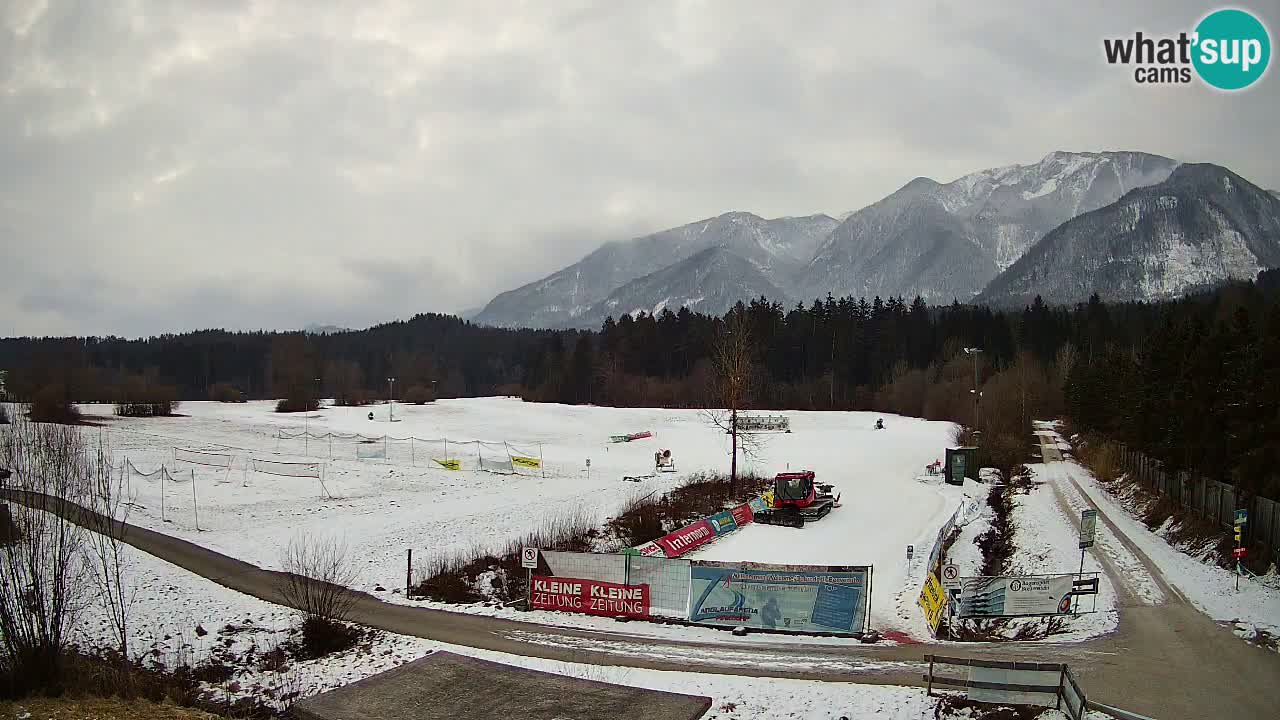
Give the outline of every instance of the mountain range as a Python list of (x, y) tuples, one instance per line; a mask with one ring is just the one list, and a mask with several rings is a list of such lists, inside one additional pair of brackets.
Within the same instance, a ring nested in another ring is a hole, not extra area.
[(507, 327), (598, 327), (605, 317), (682, 307), (718, 315), (739, 301), (761, 296), (789, 304), (828, 295), (921, 297), (932, 304), (974, 300), (1000, 305), (1021, 303), (1038, 294), (1050, 302), (1074, 303), (1096, 292), (1108, 300), (1151, 300), (1172, 297), (1193, 288), (1231, 278), (1252, 278), (1259, 269), (1280, 266), (1280, 194), (1260, 189), (1226, 169), (1211, 165), (1183, 165), (1173, 159), (1140, 152), (1052, 152), (1036, 163), (977, 171), (945, 184), (921, 176), (882, 200), (836, 219), (826, 215), (765, 219), (747, 212), (734, 212), (634, 239), (608, 243), (572, 265), (545, 278), (497, 296), (473, 318), (476, 323)]

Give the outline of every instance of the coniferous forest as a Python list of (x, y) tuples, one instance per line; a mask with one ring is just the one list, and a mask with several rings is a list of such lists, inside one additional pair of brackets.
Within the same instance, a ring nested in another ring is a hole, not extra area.
[[(1068, 417), (1076, 430), (1127, 443), (1177, 470), (1187, 470), (1280, 498), (1280, 271), (1269, 270), (1254, 283), (1236, 283), (1176, 301), (1156, 304), (1107, 304), (1096, 299), (1069, 309), (1036, 303), (1014, 312), (958, 304), (932, 308), (918, 300), (827, 298), (788, 308), (760, 297), (735, 309), (753, 350), (748, 406), (759, 409), (870, 410), (961, 422), (970, 441), (975, 430), (989, 462), (1004, 467), (1025, 459), (1033, 418)], [(32, 401), (42, 394), (70, 402), (149, 402), (153, 399), (333, 398), (338, 404), (359, 404), (388, 397), (387, 377), (396, 377), (396, 399), (412, 401), (483, 395), (519, 395), (530, 401), (625, 406), (717, 407), (714, 349), (727, 320), (685, 310), (607, 320), (597, 332), (499, 329), (476, 326), (451, 316), (426, 314), (361, 330), (334, 333), (202, 331), (132, 340), (117, 338), (10, 338), (0, 340), (0, 363), (10, 400)], [(974, 403), (975, 372), (980, 396)]]

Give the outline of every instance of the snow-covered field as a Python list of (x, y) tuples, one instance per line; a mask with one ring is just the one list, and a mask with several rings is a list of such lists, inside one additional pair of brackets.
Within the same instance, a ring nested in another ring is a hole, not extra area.
[[(395, 408), (396, 423), (387, 422), (387, 407), (325, 408), (305, 418), (274, 413), (272, 403), (184, 403), (176, 419), (111, 419), (108, 406), (88, 406), (85, 411), (102, 416), (117, 463), (126, 458), (144, 474), (164, 463), (180, 478), (195, 476), (199, 532), (189, 482), (166, 484), (162, 521), (160, 481), (131, 475), (129, 491), (136, 497), (128, 519), (267, 568), (279, 567), (281, 549), (296, 534), (341, 535), (361, 562), (360, 587), (391, 599), (390, 590), (404, 588), (405, 552), (413, 548), (415, 559), (481, 546), (497, 546), (566, 511), (586, 511), (602, 522), (636, 494), (667, 491), (692, 471), (728, 469), (728, 440), (696, 411), (603, 408), (526, 403), (510, 398), (477, 398)], [(697, 557), (754, 561), (875, 566), (872, 627), (919, 632), (915, 611), (902, 618), (894, 600), (919, 588), (918, 578), (908, 581), (904, 548), (913, 543), (925, 554), (937, 528), (959, 504), (960, 489), (916, 480), (925, 465), (942, 456), (954, 429), (951, 424), (885, 415), (887, 430), (873, 431), (876, 413), (790, 413), (792, 433), (770, 435), (753, 469), (762, 474), (807, 467), (843, 494), (843, 507), (803, 530), (752, 525), (707, 547)], [(294, 435), (306, 428), (313, 434), (337, 433), (451, 439), (451, 458), (477, 450), (459, 441), (477, 439), (542, 451), (547, 471), (527, 470), (516, 476), (444, 469), (429, 461), (443, 453), (443, 444), (389, 443), (391, 461), (356, 459), (354, 441), (335, 439), (331, 458), (329, 440), (277, 439), (278, 430)], [(316, 480), (245, 472), (247, 458), (324, 461), (328, 498)], [(174, 460), (174, 447), (222, 451), (236, 456), (230, 472)], [(636, 483), (622, 481), (622, 476), (652, 474), (654, 451), (671, 448), (679, 470)], [(623, 444), (609, 444), (609, 434), (653, 430), (655, 438)], [(542, 612), (558, 624), (566, 617)]]

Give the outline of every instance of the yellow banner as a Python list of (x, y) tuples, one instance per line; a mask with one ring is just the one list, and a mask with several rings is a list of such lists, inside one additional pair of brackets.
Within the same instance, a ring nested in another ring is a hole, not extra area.
[(460, 461), (456, 459), (438, 459), (434, 458), (432, 460), (448, 470), (460, 470)]
[(948, 601), (948, 597), (935, 573), (930, 572), (924, 585), (918, 603), (922, 608), (931, 631), (935, 636)]
[(532, 468), (539, 468), (541, 465), (541, 460), (537, 458), (518, 456), (511, 456), (511, 461), (516, 465)]

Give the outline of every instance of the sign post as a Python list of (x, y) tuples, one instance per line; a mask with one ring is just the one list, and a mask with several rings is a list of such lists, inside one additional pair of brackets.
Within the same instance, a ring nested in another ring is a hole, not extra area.
[(948, 564), (943, 566), (941, 576), (943, 587), (948, 590), (955, 589), (959, 589), (961, 585), (958, 566), (954, 564)]
[[(1086, 509), (1082, 511), (1079, 532), (1079, 546), (1081, 554), (1080, 566), (1078, 575), (1082, 577), (1086, 549), (1093, 546), (1095, 542), (1097, 509)], [(1073, 613), (1078, 613), (1079, 596), (1076, 596), (1073, 608)]]
[(1239, 589), (1239, 579), (1241, 572), (1241, 562), (1248, 550), (1242, 546), (1242, 528), (1247, 522), (1248, 511), (1245, 509), (1236, 509), (1234, 516), (1234, 536), (1236, 547), (1233, 553), (1236, 563), (1236, 580), (1235, 584), (1237, 592)]
[(532, 569), (537, 568), (539, 551), (537, 548), (523, 547), (521, 553), (521, 564), (522, 568), (526, 569), (526, 610), (531, 609), (532, 598), (531, 594), (532, 586)]

